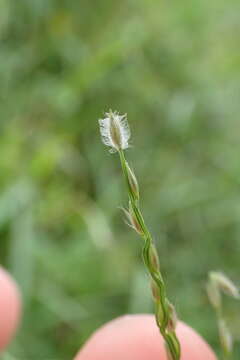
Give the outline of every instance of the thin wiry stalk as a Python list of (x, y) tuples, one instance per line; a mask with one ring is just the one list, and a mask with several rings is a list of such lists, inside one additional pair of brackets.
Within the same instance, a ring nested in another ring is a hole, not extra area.
[(174, 306), (170, 303), (167, 297), (165, 284), (160, 270), (159, 259), (152, 237), (145, 223), (140, 207), (139, 201), (140, 199), (138, 183), (134, 173), (125, 159), (124, 150), (129, 147), (128, 142), (130, 138), (130, 131), (126, 116), (122, 116), (117, 112), (113, 112), (105, 113), (105, 118), (99, 120), (100, 130), (103, 143), (111, 148), (110, 152), (118, 152), (120, 159), (123, 172), (127, 186), (129, 201), (129, 210), (124, 210), (131, 227), (135, 229), (138, 234), (144, 239), (143, 254), (143, 259), (151, 279), (152, 292), (156, 307), (155, 313), (157, 325), (165, 341), (168, 358), (170, 360), (179, 360), (181, 355), (181, 348), (175, 330), (177, 321), (177, 317)]
[(154, 298), (156, 307), (156, 311), (155, 313), (157, 325), (166, 343), (169, 359), (174, 360), (180, 360), (180, 345), (175, 330), (175, 311), (173, 306), (169, 301), (166, 294), (166, 288), (160, 270), (158, 257), (152, 237), (146, 225), (140, 209), (139, 200), (133, 192), (133, 188), (129, 178), (129, 166), (125, 158), (123, 150), (119, 150), (119, 154), (123, 173), (126, 181), (130, 205), (132, 213), (132, 216), (135, 216), (135, 220), (139, 226), (140, 232), (139, 232), (144, 240), (143, 255), (144, 262), (151, 278)]

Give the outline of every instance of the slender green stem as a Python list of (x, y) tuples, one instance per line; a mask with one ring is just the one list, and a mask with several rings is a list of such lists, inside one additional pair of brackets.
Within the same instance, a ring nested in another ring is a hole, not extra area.
[(126, 181), (132, 216), (134, 216), (134, 221), (137, 225), (139, 232), (144, 240), (143, 253), (143, 259), (151, 279), (153, 288), (153, 292), (156, 308), (156, 323), (165, 341), (169, 358), (169, 360), (179, 360), (181, 355), (180, 344), (176, 335), (175, 328), (175, 313), (174, 308), (167, 298), (165, 284), (160, 270), (158, 257), (151, 234), (146, 225), (140, 209), (139, 199), (134, 191), (130, 177), (134, 173), (130, 169), (125, 158), (124, 152), (120, 149), (119, 154), (123, 173)]

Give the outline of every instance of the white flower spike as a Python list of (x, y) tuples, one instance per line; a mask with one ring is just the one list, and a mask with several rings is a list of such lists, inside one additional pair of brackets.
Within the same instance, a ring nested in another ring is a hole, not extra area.
[(105, 119), (99, 119), (100, 131), (103, 143), (107, 146), (111, 147), (110, 152), (115, 152), (129, 148), (129, 140), (131, 136), (126, 114), (121, 116), (118, 112), (110, 110), (108, 113), (105, 113)]

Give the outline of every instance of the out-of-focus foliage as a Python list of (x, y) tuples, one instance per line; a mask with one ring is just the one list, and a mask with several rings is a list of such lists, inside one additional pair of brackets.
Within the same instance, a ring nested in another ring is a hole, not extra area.
[[(144, 213), (155, 236), (170, 294), (182, 319), (197, 329), (218, 349), (215, 320), (204, 292), (204, 283), (209, 270), (221, 269), (239, 284), (240, 222), (240, 164), (239, 160), (240, 64), (239, 40), (240, 26), (240, 0), (184, 0), (180, 1), (134, 0), (113, 1), (109, 0), (24, 0), (18, 1), (0, 0), (0, 190), (0, 243), (1, 263), (13, 273), (22, 288), (25, 306), (22, 328), (9, 353), (19, 360), (69, 360), (94, 329), (104, 322), (120, 314), (153, 311), (148, 288), (148, 280), (141, 264), (141, 242), (124, 224), (118, 207), (126, 202), (126, 198), (118, 160), (115, 155), (110, 156), (100, 142), (96, 119), (110, 108), (128, 113), (131, 126), (133, 147), (127, 153), (140, 181)], [(229, 323), (240, 345), (239, 304), (227, 301), (226, 310)]]

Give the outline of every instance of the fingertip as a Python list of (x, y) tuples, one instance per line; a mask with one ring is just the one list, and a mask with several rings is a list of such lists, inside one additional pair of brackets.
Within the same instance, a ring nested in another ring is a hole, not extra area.
[[(74, 359), (75, 360), (127, 360), (167, 360), (164, 343), (159, 334), (159, 331), (155, 323), (154, 315), (132, 315), (122, 317), (114, 320), (97, 330)], [(182, 347), (182, 353), (181, 360), (216, 360), (216, 357), (206, 342), (192, 329), (183, 323), (179, 323), (177, 331)]]
[(0, 351), (4, 349), (8, 345), (15, 333), (19, 322), (21, 309), (21, 299), (20, 292), (17, 285), (15, 281), (7, 271), (0, 267)]
[(201, 359), (210, 360), (217, 360), (216, 356), (211, 348), (208, 343), (204, 340), (202, 336), (197, 333), (196, 331), (186, 324), (180, 321), (177, 327), (177, 334), (181, 344), (182, 357), (180, 358), (183, 360), (203, 360)]

